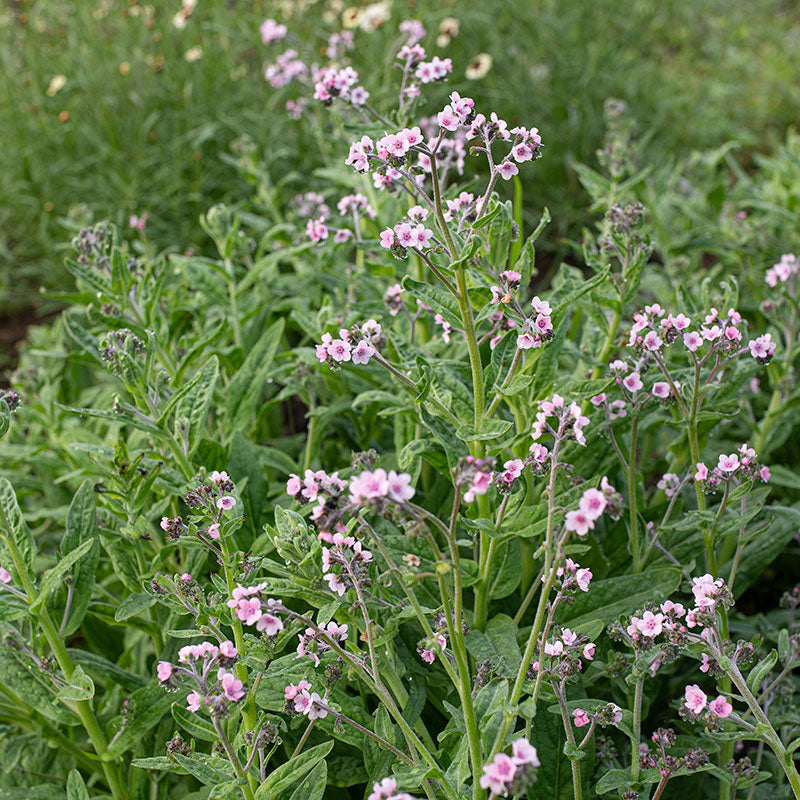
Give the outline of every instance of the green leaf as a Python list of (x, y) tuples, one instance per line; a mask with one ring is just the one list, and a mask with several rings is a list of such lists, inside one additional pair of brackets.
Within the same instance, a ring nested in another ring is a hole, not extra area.
[(305, 777), (289, 796), (287, 800), (322, 800), (324, 794), (327, 787), (327, 765), (325, 761), (322, 761)]
[(89, 794), (84, 781), (81, 775), (77, 770), (73, 769), (69, 773), (66, 786), (67, 794), (67, 800), (89, 800)]
[(119, 756), (129, 749), (135, 749), (136, 745), (146, 737), (168, 711), (175, 699), (176, 695), (168, 692), (157, 683), (153, 682), (133, 693), (130, 698), (130, 705), (126, 725), (109, 745), (107, 753), (112, 757)]
[(326, 757), (333, 747), (333, 740), (311, 748), (303, 752), (298, 756), (277, 767), (258, 788), (255, 794), (256, 800), (275, 800), (278, 794), (299, 781), (313, 769)]
[(62, 584), (62, 577), (69, 570), (71, 566), (96, 545), (96, 539), (92, 538), (82, 544), (63, 558), (53, 567), (44, 573), (41, 580), (37, 599), (31, 606), (32, 610), (38, 610), (43, 606), (50, 593)]
[(86, 614), (95, 584), (95, 573), (99, 561), (100, 549), (100, 542), (95, 536), (97, 529), (96, 498), (93, 481), (89, 479), (83, 482), (74, 496), (67, 513), (66, 522), (66, 529), (61, 545), (61, 553), (70, 553), (87, 541), (93, 542), (91, 548), (71, 567), (72, 600), (68, 620), (64, 630), (64, 636), (70, 636), (79, 628)]
[(276, 353), (282, 339), (284, 327), (284, 320), (280, 319), (268, 328), (248, 354), (243, 363), (231, 381), (226, 394), (226, 404), (231, 430), (243, 430), (252, 427), (264, 387)]
[(78, 701), (89, 700), (94, 696), (95, 690), (94, 683), (81, 666), (76, 666), (66, 685), (62, 686), (58, 692), (57, 697), (62, 700), (71, 701)]
[(768, 654), (756, 664), (750, 672), (747, 678), (747, 685), (751, 692), (758, 694), (761, 683), (775, 665), (779, 654), (773, 647)]
[(199, 444), (206, 426), (206, 418), (210, 407), (219, 370), (219, 362), (216, 355), (212, 355), (200, 372), (200, 378), (192, 392), (185, 396), (177, 406), (175, 414), (175, 431), (178, 438), (187, 442), (187, 450), (189, 457), (193, 455)]
[[(188, 756), (178, 753), (173, 753), (174, 757), (179, 764), (190, 774), (205, 785), (212, 786), (231, 780), (231, 774), (213, 766), (206, 760), (198, 756)], [(219, 759), (213, 759), (221, 764), (226, 763)]]
[(141, 592), (129, 595), (121, 602), (116, 611), (114, 616), (117, 621), (123, 621), (135, 616), (144, 610), (150, 607), (156, 602), (156, 598), (152, 595), (146, 592)]
[(189, 711), (183, 706), (173, 702), (171, 708), (171, 712), (174, 719), (186, 732), (198, 739), (211, 742), (216, 742), (218, 737), (212, 725), (199, 715)]
[(11, 556), (6, 538), (15, 545), (24, 566), (30, 571), (36, 554), (36, 545), (19, 507), (14, 489), (9, 481), (5, 478), (0, 478), (0, 561), (15, 579), (15, 583), (21, 583), (20, 577)]
[(447, 323), (460, 330), (464, 324), (461, 318), (459, 305), (454, 296), (447, 291), (436, 286), (414, 280), (406, 275), (402, 282), (403, 288), (411, 293), (415, 298), (419, 299), (436, 312), (440, 314)]
[(492, 418), (490, 419), (482, 419), (476, 431), (474, 424), (466, 424), (459, 427), (456, 432), (456, 436), (463, 441), (467, 442), (476, 441), (484, 441), (498, 439), (512, 427), (512, 423), (509, 421)]
[(77, 724), (78, 720), (67, 708), (55, 702), (55, 692), (43, 676), (30, 669), (17, 658), (14, 652), (7, 648), (0, 648), (0, 683), (6, 691), (13, 693), (21, 703), (33, 709), (53, 722), (61, 723), (70, 725)]

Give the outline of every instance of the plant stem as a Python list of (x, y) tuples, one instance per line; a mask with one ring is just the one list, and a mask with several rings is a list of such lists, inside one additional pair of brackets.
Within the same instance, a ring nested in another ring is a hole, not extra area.
[[(238, 778), (241, 779), (248, 777), (245, 772), (233, 747), (224, 730), (218, 717), (212, 713), (211, 718), (213, 726), (231, 764)], [(255, 800), (254, 790), (248, 781), (239, 785), (246, 800)]]
[[(558, 686), (554, 681), (551, 681), (552, 687), (555, 693), (558, 703), (567, 740), (574, 750), (577, 748), (573, 730), (564, 695), (563, 688)], [(580, 765), (580, 759), (573, 756), (568, 756), (571, 764), (574, 800), (582, 800), (582, 781)]]
[(640, 756), (639, 752), (641, 732), (642, 696), (643, 696), (644, 676), (641, 676), (636, 684), (634, 694), (632, 731), (631, 744), (631, 781), (634, 783), (638, 781), (640, 770)]
[(629, 456), (627, 464), (627, 474), (629, 509), (630, 546), (633, 563), (633, 572), (638, 574), (641, 570), (641, 558), (638, 533), (638, 521), (636, 491), (636, 472), (637, 438), (638, 417), (634, 417), (631, 426)]

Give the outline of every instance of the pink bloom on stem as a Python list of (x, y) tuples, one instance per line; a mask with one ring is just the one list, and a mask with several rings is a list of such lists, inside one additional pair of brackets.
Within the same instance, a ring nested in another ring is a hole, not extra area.
[(696, 465), (696, 472), (694, 476), (696, 481), (703, 481), (707, 479), (708, 475), (708, 467), (702, 462), (698, 462)]
[(395, 243), (395, 236), (394, 232), (390, 227), (381, 232), (380, 237), (380, 242), (382, 247), (386, 249), (391, 249)]
[(529, 764), (535, 767), (539, 767), (540, 765), (536, 748), (530, 744), (528, 740), (524, 738), (519, 738), (512, 743), (512, 758), (516, 764), (521, 765)]
[(666, 382), (656, 382), (653, 386), (652, 391), (652, 395), (660, 399), (665, 399), (669, 397), (670, 393), (670, 385)]
[(159, 682), (166, 682), (172, 676), (173, 670), (173, 666), (170, 662), (164, 661), (160, 661), (157, 666), (157, 674)]
[(685, 704), (687, 708), (695, 714), (699, 714), (707, 705), (707, 695), (695, 684), (685, 686)]
[(518, 168), (514, 162), (507, 160), (505, 160), (496, 168), (499, 175), (505, 180), (510, 180), (513, 176), (518, 174), (519, 172)]
[(512, 781), (517, 771), (517, 767), (512, 758), (502, 753), (498, 753), (493, 760), (493, 761), (483, 767), (483, 774), (480, 779), (480, 784), (481, 788), (490, 789), (493, 794), (499, 795), (504, 793), (507, 785)]
[(660, 634), (663, 628), (664, 614), (654, 614), (649, 611), (645, 611), (641, 619), (638, 620), (636, 624), (637, 629), (645, 636), (652, 638)]
[(283, 38), (287, 35), (288, 30), (286, 25), (277, 23), (276, 19), (268, 18), (261, 24), (259, 29), (263, 44), (266, 44)]
[(583, 646), (582, 652), (583, 658), (590, 661), (593, 660), (596, 650), (596, 646), (594, 642), (590, 642)]
[(594, 523), (592, 518), (582, 510), (578, 509), (567, 512), (565, 522), (566, 530), (575, 532), (580, 537), (587, 535), (590, 530), (594, 528)]
[(729, 455), (720, 454), (718, 461), (718, 469), (727, 473), (733, 473), (739, 468), (740, 464), (738, 455), (734, 453)]
[(713, 714), (720, 718), (727, 718), (732, 712), (733, 708), (726, 698), (720, 695), (714, 700), (709, 702), (708, 707)]
[(375, 348), (370, 343), (362, 339), (352, 351), (352, 364), (367, 364), (372, 356), (375, 354)]
[(607, 505), (607, 501), (604, 493), (596, 489), (588, 489), (583, 495), (579, 503), (579, 509), (592, 519), (596, 519), (601, 516)]
[(245, 694), (242, 681), (236, 678), (234, 674), (229, 672), (224, 675), (221, 680), (222, 688), (226, 698), (230, 701), (235, 702), (241, 699)]
[(207, 535), (213, 540), (219, 539), (220, 535), (220, 527), (219, 523), (213, 523), (208, 526), (206, 531)]
[(218, 509), (223, 510), (230, 510), (236, 505), (236, 501), (234, 497), (230, 496), (222, 496), (217, 500), (216, 504)]
[(188, 710), (192, 712), (196, 712), (199, 710), (202, 699), (202, 696), (196, 691), (192, 691), (187, 697), (187, 706)]
[(414, 488), (410, 486), (411, 476), (405, 473), (401, 473), (391, 470), (388, 474), (388, 491), (389, 497), (397, 502), (401, 503), (411, 499), (415, 493)]
[(635, 394), (644, 387), (638, 372), (631, 372), (624, 378), (622, 382), (626, 389), (633, 394)]
[(226, 640), (221, 643), (219, 647), (219, 653), (225, 658), (235, 658), (237, 655), (237, 651), (234, 644), (230, 640)]
[(683, 334), (683, 338), (684, 344), (690, 352), (694, 352), (702, 345), (702, 338), (696, 331), (691, 331)]
[(4, 568), (0, 567), (0, 583), (7, 584), (11, 582), (11, 576), (9, 572)]
[(577, 727), (582, 727), (588, 725), (590, 722), (589, 716), (585, 710), (577, 708), (572, 712), (574, 724)]

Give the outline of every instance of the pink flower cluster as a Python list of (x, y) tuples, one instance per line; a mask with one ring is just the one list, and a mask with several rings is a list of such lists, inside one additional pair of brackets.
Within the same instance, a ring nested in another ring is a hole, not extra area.
[(351, 66), (340, 68), (329, 66), (319, 70), (314, 77), (314, 98), (321, 101), (326, 105), (331, 105), (336, 98), (356, 106), (362, 106), (367, 100), (370, 94), (362, 85), (358, 84), (359, 76), (357, 71)]
[(554, 332), (551, 316), (552, 310), (548, 302), (542, 300), (537, 296), (532, 299), (532, 305), (534, 314), (524, 319), (522, 331), (517, 338), (517, 348), (522, 349), (534, 349), (553, 338)]
[(266, 588), (266, 583), (261, 583), (255, 586), (249, 587), (238, 585), (232, 591), (231, 598), (227, 602), (227, 606), (234, 611), (237, 618), (246, 625), (255, 626), (257, 631), (264, 632), (269, 636), (273, 636), (284, 629), (282, 620), (275, 614), (275, 609), (282, 607), (282, 602), (272, 599), (264, 600), (261, 595)]
[(582, 567), (571, 559), (567, 558), (564, 565), (559, 567), (556, 572), (557, 576), (562, 578), (562, 591), (566, 592), (577, 589), (584, 592), (588, 592), (593, 575), (590, 569)]
[(565, 518), (565, 529), (575, 533), (581, 537), (586, 536), (590, 530), (594, 529), (595, 523), (603, 514), (610, 501), (617, 502), (618, 493), (610, 484), (605, 476), (601, 479), (601, 490), (590, 488), (584, 492), (579, 502), (578, 508), (568, 511)]
[(608, 725), (619, 725), (623, 718), (622, 710), (615, 703), (611, 703), (604, 706), (598, 706), (595, 711), (591, 716), (586, 710), (579, 707), (572, 710), (573, 722), (576, 727), (583, 727), (593, 722), (601, 724), (604, 728)]
[[(328, 222), (329, 210), (322, 200), (321, 195), (311, 192), (301, 196), (301, 205), (300, 210), (301, 216), (313, 216), (306, 221), (306, 233), (313, 243), (317, 243), (327, 240), (332, 232), (334, 243), (342, 243), (354, 238), (361, 241), (361, 234), (360, 221), (363, 216), (373, 220), (377, 214), (369, 203), (368, 199), (361, 193), (350, 194), (341, 198), (337, 204), (337, 209), (341, 216), (351, 218), (355, 227), (355, 232), (348, 228), (341, 228), (335, 227)], [(301, 213), (315, 208), (316, 213), (306, 214)]]
[[(742, 347), (743, 334), (738, 326), (742, 324), (741, 314), (731, 307), (723, 317), (713, 306), (705, 317), (699, 331), (689, 329), (692, 320), (682, 313), (676, 315), (668, 314), (656, 303), (633, 315), (634, 323), (631, 328), (628, 345), (653, 354), (659, 353), (662, 349), (680, 336), (686, 348), (694, 355), (705, 343), (709, 343), (713, 350), (736, 356), (745, 351)], [(769, 333), (748, 342), (748, 347), (752, 356), (760, 363), (767, 363), (776, 349)]]
[(503, 753), (498, 753), (491, 762), (483, 767), (483, 773), (479, 781), (482, 788), (490, 790), (490, 798), (506, 796), (514, 791), (516, 782), (524, 775), (520, 773), (529, 773), (523, 777), (529, 777), (530, 770), (541, 766), (536, 750), (526, 738), (519, 738), (512, 743), (512, 752), (510, 756)]
[(796, 255), (792, 254), (783, 254), (778, 262), (766, 271), (765, 278), (767, 285), (774, 288), (780, 283), (787, 283), (795, 276), (800, 275), (800, 261)]
[(361, 325), (350, 330), (340, 328), (339, 335), (336, 339), (329, 333), (324, 333), (320, 344), (316, 345), (316, 355), (321, 363), (326, 363), (333, 368), (337, 368), (341, 363), (351, 361), (356, 365), (367, 365), (376, 352), (375, 345), (379, 342), (382, 332), (381, 325), (372, 318)]
[(298, 634), (297, 658), (306, 657), (313, 661), (315, 668), (320, 665), (320, 655), (332, 649), (331, 641), (338, 643), (345, 641), (348, 635), (348, 624), (339, 625), (332, 620), (325, 625), (319, 629), (309, 627), (302, 633)]
[(374, 470), (364, 470), (347, 481), (340, 479), (337, 473), (328, 474), (322, 470), (316, 472), (307, 470), (303, 479), (292, 473), (286, 485), (287, 494), (302, 504), (317, 501), (311, 516), (320, 529), (319, 539), (333, 543), (333, 530), (343, 534), (348, 530), (343, 523), (349, 515), (366, 505), (374, 505), (381, 511), (385, 503), (404, 504), (414, 496), (415, 491), (411, 484), (411, 475), (391, 470), (387, 473), (382, 467)]
[(296, 50), (290, 48), (281, 54), (277, 56), (275, 63), (265, 66), (265, 78), (273, 88), (279, 88), (285, 86), (294, 80), (305, 76), (308, 72), (308, 68), (306, 64), (299, 56)]
[(378, 782), (374, 783), (372, 791), (368, 796), (366, 800), (417, 800), (406, 792), (398, 792), (397, 787), (397, 781), (393, 778), (385, 778)]
[(457, 483), (461, 488), (466, 487), (462, 499), (467, 503), (472, 503), (477, 496), (486, 494), (492, 482), (492, 469), (493, 461), (487, 458), (480, 459), (470, 455), (460, 460), (457, 469)]
[(267, 44), (285, 37), (288, 31), (287, 26), (279, 23), (274, 18), (268, 18), (260, 25), (259, 30), (263, 43)]
[(703, 490), (707, 492), (715, 492), (721, 484), (729, 482), (736, 477), (740, 479), (752, 480), (757, 477), (765, 483), (771, 478), (769, 467), (758, 464), (756, 452), (746, 444), (742, 444), (736, 453), (719, 455), (717, 466), (710, 470), (703, 461), (696, 464), (695, 480), (702, 485)]
[[(210, 642), (186, 646), (179, 650), (178, 661), (181, 666), (176, 666), (167, 661), (160, 661), (157, 666), (158, 681), (169, 688), (174, 688), (176, 678), (188, 678), (198, 687), (187, 696), (187, 709), (195, 713), (202, 705), (219, 712), (221, 703), (239, 701), (244, 697), (245, 693), (242, 681), (227, 669), (235, 663), (239, 655), (233, 643), (225, 640), (218, 646)], [(210, 679), (215, 666), (217, 668), (215, 680)]]
[(295, 712), (307, 716), (310, 721), (325, 718), (328, 714), (327, 709), (318, 706), (323, 700), (318, 693), (309, 691), (312, 685), (303, 679), (296, 685), (290, 684), (285, 687), (284, 694), (287, 705), (291, 704), (291, 709)]
[(715, 700), (709, 701), (707, 696), (700, 688), (697, 684), (685, 686), (684, 699), (684, 707), (693, 714), (699, 716), (706, 707), (712, 716), (718, 718), (725, 718), (730, 716), (733, 710), (731, 703), (724, 697), (720, 694)]
[(440, 654), (444, 653), (446, 649), (447, 639), (445, 634), (440, 633), (435, 636), (435, 645), (434, 645), (432, 641), (418, 647), (418, 651), (422, 660), (429, 664), (435, 663), (436, 653), (434, 646), (438, 646)]
[[(571, 437), (580, 445), (585, 446), (586, 440), (582, 430), (591, 422), (587, 417), (583, 416), (580, 406), (574, 402), (567, 406), (563, 397), (555, 393), (550, 400), (540, 401), (531, 436), (535, 441), (539, 439), (546, 433), (551, 433), (556, 439), (563, 440)], [(556, 422), (555, 427), (548, 421), (554, 418)]]
[(332, 535), (330, 543), (331, 547), (322, 546), (322, 564), (323, 578), (328, 584), (330, 590), (340, 596), (344, 595), (349, 585), (361, 570), (363, 565), (369, 564), (372, 559), (372, 553), (363, 547), (362, 543), (351, 536), (346, 536), (338, 532)]

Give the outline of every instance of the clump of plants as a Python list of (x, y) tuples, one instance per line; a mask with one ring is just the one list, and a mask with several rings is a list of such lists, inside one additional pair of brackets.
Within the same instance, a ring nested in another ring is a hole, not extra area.
[[(536, 192), (536, 159), (547, 156), (547, 131), (508, 122), (457, 93), (427, 110), (426, 90), (448, 77), (450, 60), (427, 56), (421, 24), (403, 23), (392, 60), (399, 93), (393, 108), (372, 108), (369, 84), (346, 60), (346, 40), (322, 67), (278, 56), (272, 79), (309, 79), (298, 117), (320, 102), (348, 135), (328, 168), (282, 206), (267, 187), (262, 194), (277, 220), (214, 206), (201, 221), (219, 256), (161, 256), (123, 241), (111, 225), (83, 229), (67, 263), (79, 286), (57, 328), (38, 333), (1, 410), (9, 431), (2, 450), (14, 469), (0, 476), (0, 719), (5, 735), (2, 781), (10, 797), (82, 797), (283, 800), (360, 797), (378, 800), (586, 797), (659, 798), (683, 785), (699, 796), (800, 796), (794, 669), (800, 658), (797, 588), (757, 616), (738, 613), (736, 603), (797, 534), (799, 515), (791, 473), (761, 455), (775, 418), (792, 413), (787, 391), (797, 336), (797, 257), (786, 254), (763, 266), (763, 296), (741, 295), (734, 273), (713, 281), (689, 272), (676, 285), (659, 262), (648, 210), (633, 194), (638, 185), (615, 104), (600, 173), (584, 172), (601, 218), (586, 234), (578, 266), (561, 264), (547, 289), (536, 285), (536, 239), (550, 219), (527, 231), (519, 209), (522, 190)], [(268, 19), (263, 38), (279, 42), (289, 31)], [(238, 157), (255, 174), (255, 153), (243, 146)]]

